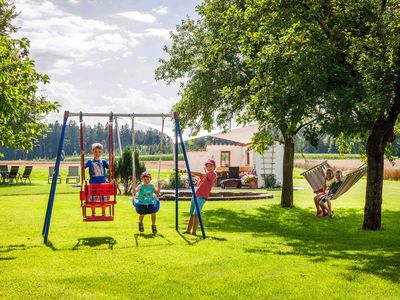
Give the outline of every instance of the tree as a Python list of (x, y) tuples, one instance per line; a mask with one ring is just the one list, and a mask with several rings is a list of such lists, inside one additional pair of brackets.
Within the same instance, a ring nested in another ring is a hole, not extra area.
[(57, 109), (57, 103), (51, 103), (44, 97), (37, 94), (38, 84), (45, 84), (49, 82), (48, 76), (36, 72), (35, 68), (34, 61), (29, 58), (29, 40), (25, 38), (19, 39), (11, 38), (7, 33), (15, 31), (15, 27), (11, 25), (11, 21), (16, 15), (14, 6), (7, 1), (0, 1), (0, 40), (0, 142), (0, 146), (10, 147), (27, 151), (32, 148), (37, 138), (40, 137), (46, 126), (41, 121), (44, 115)]
[(363, 229), (377, 230), (381, 228), (381, 214), (383, 179), (385, 149), (388, 150), (396, 137), (395, 126), (399, 119), (400, 109), (400, 4), (399, 0), (365, 1), (331, 1), (320, 3), (316, 1), (307, 4), (303, 3), (295, 5), (299, 14), (308, 13), (308, 23), (316, 25), (321, 33), (313, 38), (318, 38), (327, 45), (329, 56), (334, 66), (333, 70), (341, 70), (341, 76), (337, 76), (336, 81), (331, 81), (334, 88), (326, 98), (326, 106), (330, 122), (325, 124), (324, 129), (336, 136), (343, 135), (347, 138), (362, 140), (366, 140), (366, 150), (368, 167)]
[[(132, 184), (132, 152), (130, 147), (124, 147), (122, 156), (115, 160), (115, 177), (123, 184), (124, 188), (124, 194), (128, 193)], [(146, 169), (143, 163), (139, 161), (139, 153), (135, 150), (135, 175), (139, 182), (140, 174), (146, 170)]]
[(293, 203), (293, 181), (294, 137), (302, 128), (308, 140), (316, 144), (317, 120), (323, 118), (324, 112), (319, 109), (323, 95), (328, 88), (325, 76), (314, 77), (313, 69), (329, 70), (330, 62), (325, 60), (323, 48), (313, 52), (317, 42), (303, 42), (312, 40), (312, 30), (303, 30), (302, 19), (291, 11), (281, 8), (278, 1), (249, 1), (207, 0), (196, 8), (200, 18), (196, 21), (187, 18), (177, 28), (177, 32), (171, 34), (173, 46), (164, 48), (169, 56), (168, 60), (160, 60), (161, 65), (156, 71), (156, 78), (165, 80), (169, 83), (179, 80), (186, 80), (181, 85), (181, 99), (174, 109), (180, 112), (183, 125), (190, 128), (195, 133), (202, 127), (210, 131), (215, 124), (226, 129), (234, 121), (244, 125), (257, 121), (260, 130), (253, 139), (253, 147), (259, 152), (264, 152), (277, 139), (284, 143), (284, 161), (281, 207), (291, 207)]

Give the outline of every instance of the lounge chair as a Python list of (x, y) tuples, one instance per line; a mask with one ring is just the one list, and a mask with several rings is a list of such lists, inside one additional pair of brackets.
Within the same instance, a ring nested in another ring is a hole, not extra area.
[[(49, 167), (48, 183), (49, 184), (50, 184), (53, 178), (54, 170), (56, 168), (52, 167)], [(60, 182), (58, 183), (62, 183), (62, 179), (60, 175), (58, 175), (57, 180), (58, 181)]]
[(19, 166), (11, 166), (10, 172), (9, 173), (7, 177), (7, 179), (9, 184), (13, 184), (15, 179), (15, 183), (18, 183), (18, 176)]
[(9, 174), (8, 167), (7, 165), (0, 165), (0, 172), (2, 180), (1, 184), (5, 183), (6, 179), (7, 179)]
[(33, 168), (33, 166), (25, 166), (25, 168), (23, 174), (18, 174), (18, 180), (22, 181), (21, 182), (21, 183), (25, 184), (28, 179), (30, 184), (31, 184), (30, 176)]
[(66, 182), (68, 185), (69, 181), (69, 180), (73, 179), (75, 184), (79, 183), (80, 179), (79, 170), (79, 166), (69, 166), (68, 169), (68, 173), (66, 177)]
[(220, 182), (222, 188), (224, 189), (228, 187), (235, 188), (240, 188), (242, 187), (242, 183), (239, 174), (239, 167), (229, 167), (228, 178), (229, 179), (225, 179)]

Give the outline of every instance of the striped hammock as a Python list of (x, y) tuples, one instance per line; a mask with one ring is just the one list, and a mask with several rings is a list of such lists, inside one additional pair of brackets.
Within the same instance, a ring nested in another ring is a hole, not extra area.
[[(315, 193), (323, 190), (325, 181), (325, 173), (328, 168), (334, 169), (325, 161), (320, 164), (315, 166), (308, 170), (300, 174), (303, 175), (310, 185)], [(344, 177), (341, 185), (337, 191), (333, 195), (331, 199), (332, 200), (336, 199), (342, 195), (350, 189), (360, 179), (366, 174), (367, 170), (367, 166), (368, 165), (364, 164), (357, 169), (349, 173)]]

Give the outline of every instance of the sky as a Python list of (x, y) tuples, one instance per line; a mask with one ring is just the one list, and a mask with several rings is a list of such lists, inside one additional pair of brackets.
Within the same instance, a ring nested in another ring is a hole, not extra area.
[[(163, 113), (170, 112), (172, 107), (178, 100), (178, 85), (167, 86), (163, 81), (155, 81), (154, 71), (157, 67), (159, 58), (167, 56), (163, 50), (164, 45), (170, 45), (169, 32), (187, 16), (196, 18), (195, 6), (202, 1), (196, 0), (34, 0), (14, 0), (17, 10), (21, 12), (14, 22), (20, 28), (17, 34), (20, 37), (27, 37), (31, 42), (30, 57), (35, 60), (37, 70), (48, 75), (51, 83), (41, 88), (41, 93), (47, 96), (50, 100), (59, 102), (62, 106), (59, 113), (53, 113), (48, 116), (47, 121), (62, 120), (62, 111), (110, 112)], [(158, 125), (160, 120), (143, 120)]]

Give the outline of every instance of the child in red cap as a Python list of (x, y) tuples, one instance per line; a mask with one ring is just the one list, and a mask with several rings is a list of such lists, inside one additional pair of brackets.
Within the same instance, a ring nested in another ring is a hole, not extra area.
[[(141, 184), (133, 192), (134, 197), (138, 193), (137, 201), (138, 200), (137, 204), (139, 207), (139, 231), (142, 232), (144, 231), (143, 220), (145, 215), (150, 214), (152, 222), (152, 233), (155, 234), (157, 233), (156, 222), (156, 210), (155, 205), (158, 200), (155, 195), (159, 196), (160, 186), (159, 182), (156, 187), (151, 182), (152, 178), (150, 173), (146, 172), (143, 172), (140, 177), (141, 179)], [(136, 178), (134, 178), (134, 184), (136, 184)]]
[[(199, 211), (201, 212), (205, 202), (208, 198), (211, 190), (216, 180), (217, 176), (215, 172), (216, 165), (214, 160), (210, 159), (205, 162), (204, 173), (196, 172), (191, 172), (192, 176), (199, 176), (200, 180), (196, 189), (197, 202), (199, 207)], [(199, 223), (199, 219), (198, 219), (196, 207), (194, 201), (193, 197), (191, 201), (190, 212), (190, 217), (186, 232), (185, 233), (189, 234), (196, 235), (196, 231)]]

